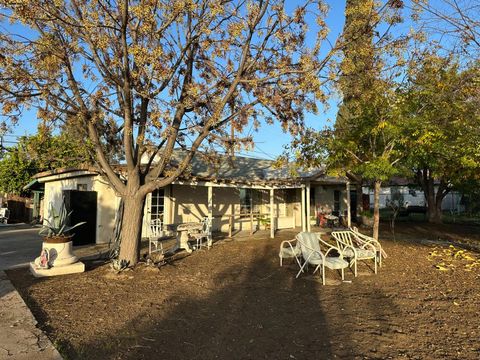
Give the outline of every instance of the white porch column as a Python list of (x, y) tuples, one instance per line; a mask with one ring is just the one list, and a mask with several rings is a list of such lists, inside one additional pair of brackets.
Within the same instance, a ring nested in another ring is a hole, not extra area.
[(312, 231), (311, 230), (311, 220), (310, 222), (311, 214), (311, 210), (310, 195), (311, 185), (310, 187), (310, 182), (307, 182), (306, 189), (306, 222), (307, 226), (306, 227), (308, 232)]
[(162, 229), (164, 230), (166, 229), (165, 224), (170, 224), (173, 222), (172, 219), (173, 210), (172, 206), (171, 195), (171, 186), (173, 185), (169, 185), (165, 187), (164, 192), (164, 212), (162, 224)]
[(275, 231), (274, 212), (274, 188), (270, 189), (270, 238), (274, 238)]
[(302, 187), (301, 192), (301, 215), (302, 231), (305, 232), (306, 230), (305, 210), (305, 187)]
[(350, 183), (351, 182), (347, 181), (346, 185), (347, 211), (347, 225), (350, 229), (351, 225), (351, 206), (350, 187)]
[(213, 188), (212, 186), (208, 186), (208, 216), (210, 224), (210, 232), (208, 236), (207, 245), (209, 248), (212, 244), (212, 234), (211, 236), (213, 229)]

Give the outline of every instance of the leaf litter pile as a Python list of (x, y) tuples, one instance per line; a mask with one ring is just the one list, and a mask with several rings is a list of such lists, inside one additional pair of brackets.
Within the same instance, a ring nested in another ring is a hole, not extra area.
[(280, 241), (294, 238), (297, 232), (279, 231), (275, 239), (269, 239), (267, 233), (257, 234), (254, 239), (219, 241), (209, 250), (198, 251), (158, 268), (142, 265), (133, 270), (115, 274), (108, 265), (89, 267), (86, 273), (40, 279), (35, 279), (24, 269), (9, 271), (8, 275), (38, 320), (40, 328), (45, 331), (65, 359), (350, 359), (480, 359), (480, 278), (479, 253), (458, 247), (440, 246), (436, 243), (424, 244), (419, 239), (437, 239), (450, 234), (449, 242), (456, 245), (461, 237), (480, 243), (480, 227), (469, 228), (450, 225), (404, 224), (397, 226), (397, 241), (393, 241), (387, 227), (381, 231), (381, 239), (388, 256), (375, 276), (371, 264), (359, 263), (359, 277), (346, 270), (346, 282), (342, 283), (339, 273), (327, 269), (327, 286), (322, 286), (318, 274), (303, 274), (296, 280), (298, 265), (293, 261), (285, 260), (283, 267), (279, 267), (278, 252)]
[(449, 244), (448, 248), (437, 246), (434, 247), (427, 257), (428, 260), (434, 263), (434, 267), (440, 271), (453, 271), (455, 270), (472, 271), (476, 269), (480, 269), (480, 259), (479, 255), (467, 250), (450, 245)]

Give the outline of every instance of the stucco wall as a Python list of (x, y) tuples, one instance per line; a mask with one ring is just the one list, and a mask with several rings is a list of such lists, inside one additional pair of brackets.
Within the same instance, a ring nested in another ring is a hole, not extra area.
[(97, 243), (105, 243), (109, 242), (113, 234), (114, 227), (118, 205), (120, 201), (120, 198), (116, 196), (114, 191), (108, 184), (106, 180), (99, 176), (97, 176), (94, 181), (92, 190), (97, 192)]

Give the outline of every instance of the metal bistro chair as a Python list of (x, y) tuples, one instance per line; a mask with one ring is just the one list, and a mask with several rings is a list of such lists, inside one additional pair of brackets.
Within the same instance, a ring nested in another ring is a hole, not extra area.
[[(210, 248), (212, 240), (211, 230), (212, 226), (212, 222), (210, 218), (206, 217), (201, 221), (203, 225), (201, 232), (195, 232), (188, 234), (191, 238), (195, 239), (196, 243), (196, 249), (198, 250), (202, 248), (202, 247), (206, 247), (208, 249)], [(206, 246), (204, 241), (204, 240), (206, 241)]]
[(154, 252), (161, 252), (163, 255), (163, 245), (161, 239), (163, 235), (162, 226), (162, 221), (160, 218), (156, 218), (158, 219), (151, 220), (150, 224), (149, 245), (149, 254), (152, 254)]

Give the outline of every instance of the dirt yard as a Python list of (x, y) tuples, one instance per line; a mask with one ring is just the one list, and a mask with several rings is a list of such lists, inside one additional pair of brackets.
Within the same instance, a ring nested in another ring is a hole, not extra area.
[[(289, 261), (280, 269), (278, 262), (278, 247), (281, 239), (291, 238), (294, 233), (283, 231), (278, 239), (220, 241), (210, 251), (202, 250), (158, 269), (145, 266), (116, 275), (107, 265), (94, 267), (91, 263), (87, 273), (36, 280), (24, 270), (9, 271), (9, 275), (36, 316), (40, 324), (66, 359), (333, 359), (480, 359), (480, 255), (477, 251), (463, 250), (461, 245), (471, 249), (480, 243), (480, 228), (450, 225), (436, 226), (398, 223), (397, 242), (392, 241), (388, 231), (382, 231), (383, 245), (389, 256), (376, 277), (367, 265), (361, 264), (358, 278), (348, 271), (344, 284), (336, 272), (327, 271), (327, 286), (322, 286), (318, 276), (304, 275), (295, 280), (298, 266)], [(443, 240), (456, 241), (452, 247)], [(441, 240), (437, 244), (426, 240)]]

